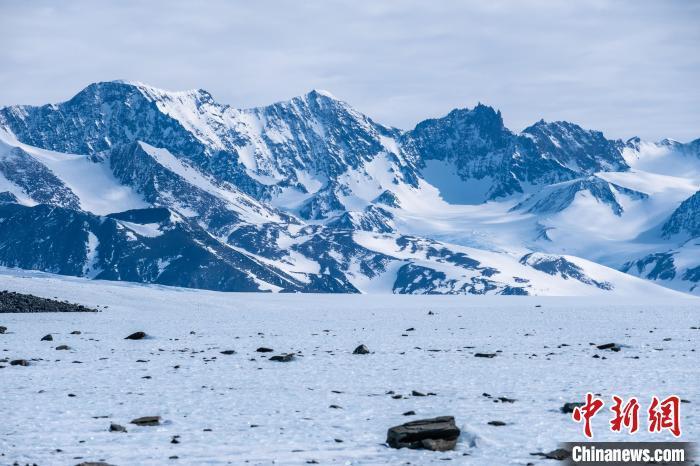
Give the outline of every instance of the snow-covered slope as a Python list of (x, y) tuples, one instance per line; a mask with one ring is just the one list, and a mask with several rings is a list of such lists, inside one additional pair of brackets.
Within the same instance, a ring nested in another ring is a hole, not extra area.
[[(446, 117), (427, 120), (408, 131), (382, 126), (327, 92), (316, 90), (287, 101), (252, 109), (238, 109), (218, 103), (204, 89), (172, 93), (140, 83), (117, 81), (92, 84), (66, 102), (38, 107), (17, 106), (0, 109), (0, 229), (0, 264), (98, 278), (149, 282), (223, 290), (432, 293), (568, 294), (631, 293), (646, 287), (655, 294), (659, 288), (600, 265), (659, 280), (629, 265), (654, 254), (688, 248), (686, 241), (697, 236), (697, 205), (690, 198), (700, 187), (700, 143), (616, 141), (568, 122), (538, 122), (517, 135), (505, 127), (500, 112), (484, 105), (451, 111)], [(686, 291), (691, 287), (661, 282)], [(687, 276), (694, 277), (691, 257)]]

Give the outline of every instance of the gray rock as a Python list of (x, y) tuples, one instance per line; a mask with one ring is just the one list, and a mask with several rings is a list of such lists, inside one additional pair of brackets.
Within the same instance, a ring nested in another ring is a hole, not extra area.
[(547, 459), (552, 459), (562, 461), (566, 459), (570, 456), (571, 452), (563, 449), (557, 449), (547, 453), (540, 452), (536, 453), (531, 453), (532, 456), (539, 456), (543, 457)]
[(0, 326), (0, 334), (4, 334), (7, 330), (7, 327), (3, 326)]
[(141, 426), (155, 426), (160, 425), (160, 420), (161, 420), (160, 416), (146, 416), (144, 417), (136, 418), (129, 423)]
[(445, 451), (453, 449), (456, 445), (460, 432), (455, 423), (454, 417), (450, 416), (444, 416), (442, 417), (413, 421), (388, 429), (386, 442), (391, 448), (397, 448), (426, 449), (436, 451)]
[(138, 340), (146, 338), (147, 335), (143, 332), (142, 331), (138, 331), (126, 337), (125, 338), (125, 339), (134, 340)]
[(43, 337), (42, 337), (40, 341), (53, 341), (53, 338), (51, 334), (48, 334)]
[(288, 362), (292, 361), (295, 357), (296, 356), (292, 353), (287, 353), (289, 354), (278, 355), (274, 356), (269, 359), (271, 361), (284, 362)]
[(361, 355), (365, 354), (369, 354), (370, 352), (367, 346), (363, 344), (362, 344), (355, 348), (355, 349), (353, 352), (353, 354)]
[(562, 413), (568, 414), (573, 413), (575, 408), (584, 406), (584, 402), (566, 402), (560, 409)]
[(597, 349), (602, 350), (609, 350), (614, 352), (618, 352), (622, 349), (615, 343), (608, 343), (606, 344), (599, 345), (598, 344)]
[(110, 425), (109, 431), (112, 432), (122, 432), (126, 433), (127, 432), (126, 428), (118, 424), (112, 423)]
[(220, 352), (220, 353), (226, 355), (231, 355), (236, 354), (236, 351), (234, 350), (225, 350)]
[(25, 367), (30, 365), (28, 361), (23, 359), (16, 359), (18, 360), (14, 360), (10, 361), (10, 365), (15, 366), (21, 366)]
[(60, 345), (55, 348), (57, 350), (70, 350), (70, 347), (67, 345)]
[(256, 349), (256, 352), (263, 353), (273, 352), (273, 349), (265, 347), (260, 347)]

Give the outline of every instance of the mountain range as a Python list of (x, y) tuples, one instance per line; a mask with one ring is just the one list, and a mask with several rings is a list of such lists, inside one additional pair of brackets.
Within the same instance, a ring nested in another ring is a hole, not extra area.
[(238, 109), (219, 103), (206, 91), (169, 92), (136, 82), (114, 81), (91, 84), (65, 103), (36, 106), (11, 106), (0, 109), (0, 266), (108, 280), (118, 280), (227, 291), (358, 293), (559, 295), (700, 293), (700, 139), (685, 144), (674, 141), (610, 140), (601, 133), (567, 122), (538, 122), (517, 133), (506, 128), (500, 112), (486, 105), (453, 110), (444, 117), (424, 120), (408, 131), (381, 125), (329, 93), (319, 90), (262, 108)]

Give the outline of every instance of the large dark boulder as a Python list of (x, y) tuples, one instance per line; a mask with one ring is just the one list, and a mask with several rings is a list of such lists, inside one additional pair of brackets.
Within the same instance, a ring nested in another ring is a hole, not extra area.
[(456, 426), (454, 417), (450, 416), (436, 417), (438, 418), (419, 420), (410, 422), (390, 428), (387, 433), (387, 443), (391, 448), (397, 448), (426, 449), (436, 451), (445, 451), (454, 449), (461, 430)]

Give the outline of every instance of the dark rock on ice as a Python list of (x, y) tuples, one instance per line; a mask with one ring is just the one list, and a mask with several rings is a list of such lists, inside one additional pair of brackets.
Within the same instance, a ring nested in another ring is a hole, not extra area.
[(621, 348), (615, 343), (606, 343), (608, 344), (604, 344), (596, 346), (598, 350), (610, 350), (615, 352), (619, 352)]
[(547, 459), (552, 459), (562, 461), (566, 459), (570, 456), (571, 452), (564, 449), (557, 449), (547, 453), (540, 452), (536, 453), (531, 453), (532, 456), (539, 456), (543, 457)]
[(560, 409), (562, 413), (568, 414), (573, 413), (575, 408), (584, 406), (584, 402), (566, 402)]
[(142, 331), (138, 331), (134, 333), (124, 338), (126, 339), (133, 340), (138, 340), (146, 338), (147, 335)]
[(160, 420), (161, 420), (160, 416), (147, 416), (143, 417), (137, 418), (131, 421), (131, 423), (140, 426), (155, 426), (160, 425)]
[(292, 361), (295, 357), (296, 356), (292, 353), (288, 353), (288, 354), (272, 356), (269, 360), (271, 361), (284, 362), (288, 362)]
[(355, 348), (355, 349), (353, 352), (353, 354), (360, 355), (369, 354), (370, 351), (369, 350), (367, 346), (363, 344), (362, 344)]
[(454, 417), (450, 416), (445, 416), (434, 418), (414, 421), (390, 428), (387, 433), (387, 443), (391, 448), (397, 448), (426, 449), (436, 451), (445, 451), (453, 449), (456, 445), (460, 432), (455, 423)]
[(51, 334), (48, 334), (41, 338), (41, 341), (53, 341), (53, 338)]
[(126, 428), (118, 424), (112, 423), (110, 425), (109, 431), (112, 432), (127, 432)]

